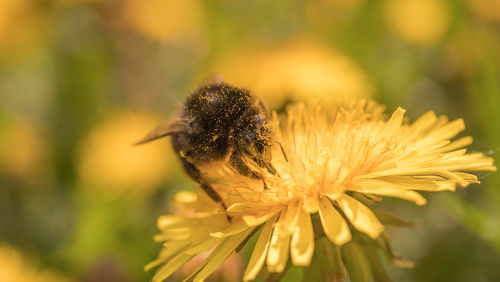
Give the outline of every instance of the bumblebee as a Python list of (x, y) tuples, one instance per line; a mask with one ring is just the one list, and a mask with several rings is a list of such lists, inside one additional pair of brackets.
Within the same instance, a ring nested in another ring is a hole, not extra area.
[[(199, 170), (199, 166), (215, 161), (228, 160), (228, 164), (238, 173), (244, 176), (256, 179), (263, 179), (262, 175), (250, 169), (242, 159), (248, 157), (258, 165), (275, 175), (275, 170), (271, 164), (271, 148), (274, 142), (274, 138), (270, 122), (268, 120), (268, 114), (262, 102), (247, 90), (222, 83), (213, 83), (201, 87), (191, 94), (187, 99), (176, 117), (171, 121), (164, 122), (136, 144), (143, 144), (167, 136), (171, 136), (171, 143), (187, 175), (201, 185), (202, 189), (216, 202), (220, 203), (225, 210), (226, 206), (221, 197), (212, 187)], [(266, 185), (264, 181), (264, 189)]]

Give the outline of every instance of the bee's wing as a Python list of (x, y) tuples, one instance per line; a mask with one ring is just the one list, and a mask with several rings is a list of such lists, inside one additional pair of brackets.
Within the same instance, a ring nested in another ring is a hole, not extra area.
[(148, 134), (142, 139), (134, 144), (135, 145), (139, 145), (170, 135), (177, 133), (186, 132), (186, 126), (183, 121), (176, 120), (178, 121), (166, 121), (161, 124)]

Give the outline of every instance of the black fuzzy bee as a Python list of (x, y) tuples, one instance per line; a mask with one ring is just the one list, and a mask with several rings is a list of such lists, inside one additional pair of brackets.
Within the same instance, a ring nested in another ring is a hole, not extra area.
[(245, 163), (241, 157), (245, 156), (251, 158), (256, 164), (266, 169), (271, 173), (276, 174), (271, 164), (271, 147), (274, 142), (274, 137), (265, 107), (262, 102), (247, 90), (231, 86), (224, 83), (216, 83), (202, 86), (189, 96), (175, 120), (164, 122), (136, 144), (142, 144), (166, 136), (170, 136), (173, 148), (179, 157), (185, 171), (192, 179), (199, 183), (204, 191), (215, 201), (219, 203), (226, 209), (225, 205), (220, 196), (203, 176), (198, 168), (200, 165), (215, 161), (225, 160), (227, 156), (230, 164), (239, 174), (256, 179), (264, 179), (260, 174), (251, 170)]

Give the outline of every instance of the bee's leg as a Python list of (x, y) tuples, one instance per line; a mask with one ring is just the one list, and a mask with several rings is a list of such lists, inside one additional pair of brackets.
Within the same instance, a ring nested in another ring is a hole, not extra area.
[(226, 212), (227, 208), (227, 207), (220, 196), (209, 184), (205, 183), (201, 182), (203, 183), (200, 183), (201, 187), (208, 196), (213, 200), (221, 205)]
[(266, 168), (268, 172), (274, 175), (276, 175), (276, 170), (273, 165), (269, 162), (265, 162), (265, 161), (259, 158), (255, 158), (255, 157), (251, 159), (255, 162), (255, 163), (261, 167)]
[(262, 180), (264, 185), (264, 189), (267, 189), (267, 186), (263, 177), (260, 173), (252, 171), (244, 162), (241, 158), (239, 153), (235, 150), (231, 155), (229, 161), (230, 165), (238, 171), (238, 173), (244, 176), (249, 177), (255, 179), (260, 179)]
[[(201, 185), (201, 187), (206, 194), (214, 201), (222, 206), (225, 212), (227, 210), (227, 206), (226, 205), (223, 201), (221, 197), (214, 188), (204, 181), (200, 172), (196, 167), (185, 159), (181, 157), (181, 161), (184, 169), (187, 174), (194, 180)], [(229, 221), (231, 221), (231, 217), (230, 216), (226, 214), (226, 218), (227, 217)]]

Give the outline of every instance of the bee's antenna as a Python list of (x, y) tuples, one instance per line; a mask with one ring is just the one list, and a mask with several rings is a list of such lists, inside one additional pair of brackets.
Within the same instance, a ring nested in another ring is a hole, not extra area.
[(153, 141), (160, 138), (184, 131), (185, 131), (180, 124), (174, 122), (174, 123), (170, 121), (166, 121), (158, 126), (152, 131), (142, 139), (132, 145), (139, 145)]
[(142, 144), (150, 142), (163, 137), (184, 132), (185, 133), (191, 131), (191, 127), (181, 120), (177, 120), (175, 121), (165, 121), (159, 125), (145, 137), (141, 140), (133, 144), (133, 146)]
[(164, 137), (171, 135), (174, 133), (173, 131), (160, 134), (156, 134), (154, 131), (141, 140), (137, 142), (132, 144), (134, 146), (141, 145), (158, 139)]
[(281, 143), (277, 141), (276, 142), (280, 147), (282, 153), (284, 157), (286, 162), (288, 162), (288, 159), (284, 149)]

